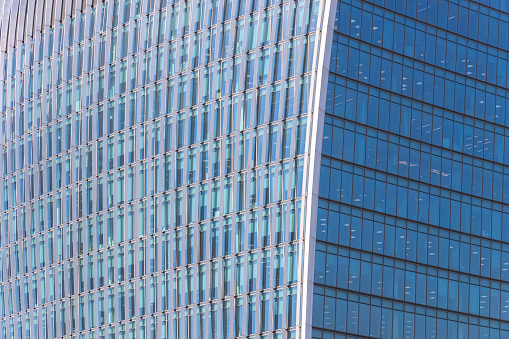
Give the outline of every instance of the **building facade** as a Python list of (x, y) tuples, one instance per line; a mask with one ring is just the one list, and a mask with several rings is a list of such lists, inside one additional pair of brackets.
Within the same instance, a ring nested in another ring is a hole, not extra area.
[(503, 1), (295, 0), (77, 0), (30, 1), (16, 0), (4, 3), (0, 31), (0, 338), (322, 338), (503, 338), (509, 334), (509, 247), (509, 169), (508, 64), (509, 5)]
[(1, 156), (0, 325), (2, 338), (229, 338), (243, 336), (267, 338), (296, 338), (301, 330), (302, 258), (304, 251), (305, 178), (312, 81), (316, 76), (317, 22), (327, 8), (318, 1), (231, 0), (195, 1), (161, 0), (57, 1), (14, 1), (4, 4), (1, 31), (1, 112), (0, 116)]
[(321, 152), (318, 211), (316, 221), (316, 247), (312, 325), (314, 338), (377, 338), (505, 338), (509, 336), (509, 245), (509, 143), (508, 41), (509, 3), (505, 1), (459, 1), (339, 0), (337, 4), (330, 63)]

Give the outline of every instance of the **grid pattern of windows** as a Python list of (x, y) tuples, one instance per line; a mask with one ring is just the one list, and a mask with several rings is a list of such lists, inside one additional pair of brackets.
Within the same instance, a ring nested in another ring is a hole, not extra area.
[(2, 37), (8, 36), (0, 61), (0, 338), (230, 338), (235, 337), (294, 338), (300, 325), (297, 308), (302, 282), (299, 274), (304, 232), (301, 223), (306, 184), (304, 172), (310, 115), (307, 108), (313, 94), (311, 87), (319, 12), (324, 10), (319, 0), (179, 0), (110, 0), (104, 1), (38, 1), (26, 6), (14, 0), (10, 29), (3, 23)]
[(316, 225), (312, 337), (317, 339), (350, 337), (405, 338), (501, 338), (509, 335), (509, 276), (506, 268), (509, 263), (509, 143), (508, 37), (509, 21), (507, 3), (500, 1), (461, 1), (339, 0), (336, 12), (327, 87), (320, 164), (319, 198)]

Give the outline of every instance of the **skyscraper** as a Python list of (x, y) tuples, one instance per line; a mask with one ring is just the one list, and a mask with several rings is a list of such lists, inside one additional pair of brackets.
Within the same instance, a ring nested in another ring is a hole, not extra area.
[(0, 338), (309, 338), (503, 338), (509, 334), (509, 167), (509, 129), (508, 57), (509, 5), (503, 1), (389, 0), (202, 0), (13, 1), (4, 4), (0, 27), (0, 299)]
[(509, 1), (384, 0), (359, 1), (341, 0), (337, 4), (331, 52), (321, 150), (317, 213), (312, 326), (312, 338), (344, 338), (345, 332), (356, 337), (394, 338), (505, 338), (509, 336), (509, 204), (509, 117), (508, 66)]

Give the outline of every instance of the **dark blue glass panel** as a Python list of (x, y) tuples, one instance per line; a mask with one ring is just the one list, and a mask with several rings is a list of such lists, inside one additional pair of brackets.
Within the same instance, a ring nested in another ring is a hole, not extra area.
[(504, 306), (509, 297), (509, 218), (509, 119), (507, 112), (509, 106), (508, 5), (498, 0), (475, 0), (459, 3), (442, 0), (413, 1), (387, 0), (339, 0), (327, 94), (327, 104), (320, 174), (320, 207), (317, 225), (317, 259), (326, 261), (316, 265), (321, 276), (315, 279), (315, 295), (336, 299), (334, 313), (332, 300), (322, 307), (323, 319), (335, 319), (335, 324), (324, 323), (317, 338), (327, 338), (336, 333), (386, 338), (479, 338), (486, 337), (501, 338), (508, 334), (509, 313)]

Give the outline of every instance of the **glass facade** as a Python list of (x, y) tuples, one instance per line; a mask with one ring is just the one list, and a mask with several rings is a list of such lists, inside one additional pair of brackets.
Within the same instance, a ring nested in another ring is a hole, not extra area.
[(504, 338), (509, 336), (509, 106), (509, 2), (501, 0), (188, 0), (28, 1), (12, 0), (3, 5), (0, 38), (0, 338), (237, 338)]
[(317, 22), (325, 7), (317, 0), (204, 0), (13, 1), (7, 6), (1, 28), (0, 87), (0, 338), (233, 338), (296, 338), (299, 330), (303, 236), (302, 217), (304, 211), (306, 150), (311, 104)]
[(509, 336), (509, 204), (509, 82), (508, 63), (509, 5), (508, 1), (384, 0), (341, 0), (337, 3), (327, 88), (320, 165), (314, 275), (312, 330), (312, 338), (505, 338)]

